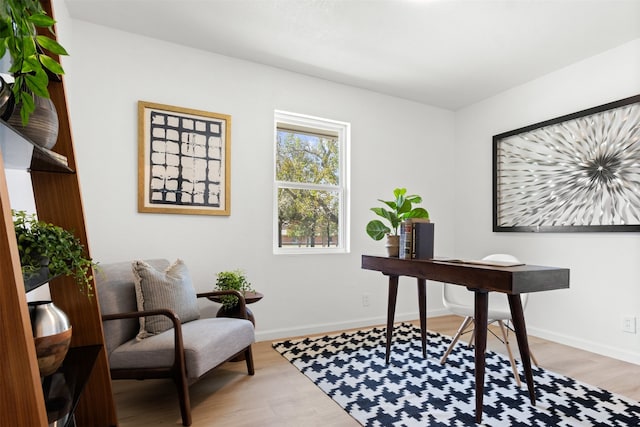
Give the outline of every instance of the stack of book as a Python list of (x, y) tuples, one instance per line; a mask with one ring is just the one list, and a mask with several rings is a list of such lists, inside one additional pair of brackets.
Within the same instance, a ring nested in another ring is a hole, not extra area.
[(434, 223), (429, 222), (429, 219), (413, 218), (402, 222), (400, 228), (399, 258), (404, 259), (429, 259), (433, 258), (434, 250)]

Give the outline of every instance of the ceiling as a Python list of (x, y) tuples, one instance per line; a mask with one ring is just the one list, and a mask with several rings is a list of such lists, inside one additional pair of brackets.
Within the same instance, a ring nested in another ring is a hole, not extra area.
[(640, 0), (199, 0), (64, 0), (72, 18), (271, 66), (408, 99), (452, 110), (456, 110), (581, 60), (640, 37)]

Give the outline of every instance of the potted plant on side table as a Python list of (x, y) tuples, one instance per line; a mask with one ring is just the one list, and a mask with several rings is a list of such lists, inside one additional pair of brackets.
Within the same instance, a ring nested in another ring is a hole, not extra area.
[[(218, 273), (214, 290), (235, 290), (240, 292), (244, 297), (247, 304), (259, 301), (264, 296), (255, 291), (242, 270), (237, 269), (232, 271), (223, 271)], [(212, 300), (222, 304), (217, 314), (218, 317), (234, 317), (238, 318), (242, 317), (239, 312), (238, 297), (231, 295), (220, 295), (222, 296), (211, 297)], [(246, 310), (248, 319), (255, 325), (255, 319), (253, 314), (247, 306)]]
[(381, 199), (377, 199), (388, 207), (374, 207), (369, 209), (388, 222), (389, 226), (385, 225), (381, 220), (376, 219), (369, 222), (366, 227), (366, 231), (369, 236), (375, 240), (380, 240), (386, 236), (387, 240), (386, 245), (389, 257), (397, 257), (399, 254), (399, 238), (398, 229), (403, 220), (418, 218), (429, 219), (429, 214), (427, 210), (421, 207), (413, 207), (413, 205), (422, 202), (422, 197), (417, 195), (407, 195), (407, 188), (395, 188), (393, 192), (394, 200), (386, 201)]

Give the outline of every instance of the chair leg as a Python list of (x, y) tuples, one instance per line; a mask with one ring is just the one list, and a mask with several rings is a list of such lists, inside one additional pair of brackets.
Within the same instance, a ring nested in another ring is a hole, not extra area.
[(249, 375), (254, 375), (255, 372), (254, 367), (252, 353), (251, 345), (249, 345), (246, 349), (244, 353), (247, 369)]
[(188, 381), (184, 375), (177, 374), (174, 378), (175, 383), (177, 388), (180, 405), (180, 409), (182, 418), (183, 426), (190, 426), (192, 423), (190, 401), (188, 386)]
[(444, 364), (448, 356), (452, 350), (455, 344), (459, 339), (473, 319), (472, 317), (466, 317), (463, 321), (457, 332), (453, 338), (449, 346), (440, 361), (441, 364)]
[(539, 368), (539, 365), (535, 357), (534, 358), (534, 354), (530, 351), (530, 355), (531, 359), (537, 368), (538, 366)]
[[(534, 355), (533, 352), (532, 353), (530, 349), (530, 353), (531, 361), (536, 365), (534, 366), (538, 367), (540, 366), (537, 361), (537, 360)], [(509, 331), (513, 331), (509, 324), (509, 321), (507, 321), (505, 325), (507, 333), (508, 336)]]
[(500, 328), (507, 351), (516, 382), (518, 387), (521, 387), (521, 381), (518, 373), (516, 364), (511, 350), (506, 332), (504, 324), (500, 319), (497, 322)]

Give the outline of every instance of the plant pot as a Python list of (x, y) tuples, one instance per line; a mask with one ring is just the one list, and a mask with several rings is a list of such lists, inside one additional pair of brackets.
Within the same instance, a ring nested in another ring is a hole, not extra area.
[(399, 236), (397, 235), (387, 235), (386, 245), (385, 246), (387, 250), (387, 255), (390, 257), (398, 257), (399, 255)]
[(23, 273), (23, 278), (26, 292), (29, 292), (50, 281), (51, 277), (50, 277), (48, 265), (50, 260), (46, 257), (42, 257), (40, 263), (40, 268), (36, 271), (29, 273)]
[[(4, 76), (0, 73), (0, 117), (6, 120), (13, 110), (14, 106), (12, 89), (12, 85), (6, 81)], [(7, 116), (4, 115), (7, 114)]]
[(69, 348), (71, 340), (72, 329), (67, 315), (50, 301), (37, 301), (33, 302), (29, 302), (29, 309), (40, 375), (44, 377), (53, 374), (62, 364)]
[(35, 96), (34, 101), (36, 106), (34, 111), (30, 116), (27, 126), (23, 126), (20, 114), (21, 104), (15, 105), (12, 112), (5, 112), (11, 114), (6, 120), (11, 126), (36, 144), (47, 149), (51, 149), (56, 144), (58, 135), (59, 124), (57, 111), (54, 104), (51, 99)]

